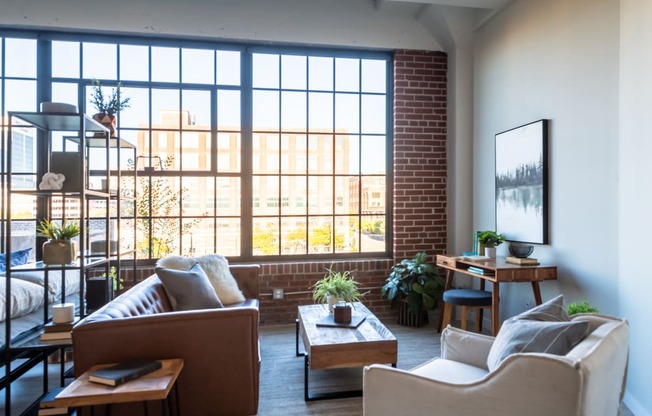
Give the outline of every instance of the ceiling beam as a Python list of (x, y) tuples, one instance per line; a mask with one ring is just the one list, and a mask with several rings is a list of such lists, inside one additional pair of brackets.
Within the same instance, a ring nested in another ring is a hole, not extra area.
[[(449, 6), (464, 7), (484, 9), (501, 9), (511, 1), (509, 0), (385, 0), (386, 1), (408, 3), (417, 3), (431, 5)], [(384, 1), (382, 0), (375, 0), (378, 1)]]

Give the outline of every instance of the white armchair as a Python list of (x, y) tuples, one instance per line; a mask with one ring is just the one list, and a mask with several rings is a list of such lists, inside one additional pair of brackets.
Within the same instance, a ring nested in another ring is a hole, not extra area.
[(624, 391), (628, 357), (629, 329), (626, 321), (602, 315), (589, 314), (572, 317), (591, 321), (589, 335), (564, 356), (541, 353), (519, 353), (510, 355), (490, 373), (486, 363), (494, 338), (461, 330), (448, 326), (441, 335), (441, 358), (436, 358), (408, 371), (401, 370), (381, 365), (372, 365), (365, 368), (363, 394), (364, 416), (420, 415), (451, 416), (617, 416)]

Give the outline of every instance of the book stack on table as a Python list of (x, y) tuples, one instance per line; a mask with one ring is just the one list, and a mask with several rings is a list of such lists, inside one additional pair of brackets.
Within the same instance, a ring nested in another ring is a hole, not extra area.
[(44, 325), (44, 331), (41, 335), (40, 340), (43, 342), (51, 342), (53, 343), (60, 342), (62, 343), (71, 342), (72, 338), (71, 332), (73, 327), (80, 318), (76, 316), (73, 322), (67, 323), (55, 323), (51, 322)]
[(117, 386), (129, 381), (148, 374), (161, 368), (162, 366), (161, 361), (151, 360), (134, 360), (93, 371), (89, 376), (89, 381), (110, 386)]
[(493, 270), (485, 269), (472, 266), (468, 266), (468, 271), (481, 275), (493, 276), (495, 273)]
[(512, 264), (523, 265), (538, 265), (539, 263), (537, 259), (533, 258), (521, 258), (510, 256), (506, 257), (507, 262)]

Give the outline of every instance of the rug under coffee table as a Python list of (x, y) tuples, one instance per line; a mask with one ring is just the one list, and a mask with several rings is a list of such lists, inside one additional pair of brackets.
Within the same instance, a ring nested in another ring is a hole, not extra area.
[[(381, 364), (390, 364), (395, 368), (397, 361), (397, 341), (394, 335), (361, 303), (356, 303), (352, 315), (362, 315), (367, 318), (356, 328), (323, 327), (315, 325), (329, 314), (327, 305), (306, 305), (298, 307), (298, 316), (296, 330), (296, 355), (305, 357), (304, 376), (304, 397), (306, 401), (320, 399), (361, 396), (362, 390), (314, 394), (309, 394), (309, 369), (328, 369), (354, 367), (360, 367), (376, 363)], [(303, 341), (305, 352), (301, 353), (299, 349), (299, 340), (300, 334)]]

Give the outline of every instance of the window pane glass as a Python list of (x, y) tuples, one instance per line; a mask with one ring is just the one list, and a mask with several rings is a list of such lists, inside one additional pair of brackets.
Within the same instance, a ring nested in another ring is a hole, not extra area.
[(75, 83), (52, 83), (52, 101), (66, 103), (78, 106), (78, 85)]
[(355, 174), (359, 173), (359, 158), (360, 154), (359, 149), (359, 136), (338, 135), (335, 139), (336, 146), (335, 151), (335, 174)]
[(359, 66), (360, 64), (358, 59), (351, 59), (337, 58), (335, 62), (335, 67), (336, 91), (345, 91), (358, 92), (360, 87), (359, 82)]
[(360, 115), (359, 102), (359, 95), (355, 94), (335, 94), (335, 128), (337, 133), (355, 133), (359, 132)]
[(182, 128), (188, 128), (210, 130), (210, 91), (183, 90), (182, 95), (182, 108), (184, 112)]
[(350, 195), (352, 184), (348, 176), (339, 176), (335, 178), (335, 193), (334, 191), (335, 199), (335, 214), (347, 214), (351, 213), (350, 208)]
[(217, 186), (217, 190), (216, 194), (217, 198), (217, 205), (216, 210), (218, 216), (226, 216), (239, 217), (241, 214), (240, 209), (241, 193), (240, 184), (241, 182), (239, 178), (229, 177), (221, 177), (216, 179)]
[(230, 85), (240, 85), (240, 51), (222, 51), (218, 50), (216, 53), (217, 74), (216, 79), (217, 84)]
[(333, 93), (309, 93), (309, 130), (312, 131), (329, 132), (333, 130)]
[(363, 176), (362, 181), (361, 196), (362, 194), (361, 207), (361, 212), (368, 214), (377, 214), (382, 215), (385, 211), (386, 200), (385, 183), (385, 176)]
[(217, 97), (217, 116), (218, 130), (239, 130), (241, 122), (240, 107), (241, 109), (240, 96), (240, 92), (231, 90), (218, 90)]
[(215, 63), (214, 52), (213, 50), (191, 49), (182, 49), (182, 82), (187, 83), (213, 84), (215, 77)]
[(310, 90), (324, 90), (329, 91), (333, 90), (333, 58), (315, 57), (309, 57), (309, 67), (308, 84)]
[(95, 43), (83, 43), (82, 54), (83, 52), (83, 77), (89, 79), (106, 79), (113, 80), (117, 79), (117, 47), (115, 44)]
[(381, 252), (385, 251), (385, 216), (364, 216), (361, 218), (362, 232), (360, 241), (361, 251), (366, 253), (371, 252)]
[(367, 134), (384, 134), (386, 127), (386, 96), (382, 95), (362, 95), (362, 115), (361, 132)]
[(281, 172), (285, 174), (305, 174), (307, 166), (306, 135), (286, 134), (281, 136)]
[(279, 136), (274, 134), (256, 134), (253, 138), (253, 171), (256, 173), (276, 174), (280, 171), (279, 162)]
[(163, 170), (172, 170), (177, 171), (181, 169), (180, 146), (180, 133), (177, 131), (154, 131), (151, 133), (152, 145), (152, 157), (159, 157), (163, 165)]
[(268, 255), (278, 255), (280, 247), (279, 228), (279, 222), (278, 218), (273, 217), (271, 218), (255, 218), (253, 221), (253, 232), (252, 236), (253, 246), (253, 256)]
[(80, 74), (80, 42), (68, 42), (52, 41), (52, 77), (61, 77), (78, 78)]
[(179, 48), (153, 47), (151, 48), (152, 58), (152, 81), (159, 82), (179, 82)]
[(335, 217), (335, 252), (340, 253), (354, 253), (359, 251), (358, 244), (358, 218), (356, 217), (338, 216), (340, 217)]
[(145, 128), (149, 127), (149, 89), (145, 88), (135, 88), (121, 87), (121, 95), (123, 95), (130, 98), (130, 107), (123, 110), (120, 113), (118, 121), (121, 128), (127, 127), (130, 128)]
[(281, 87), (284, 89), (306, 89), (307, 70), (306, 63), (307, 65), (307, 60), (305, 56), (298, 56), (282, 55), (281, 71), (282, 69)]
[(279, 131), (279, 93), (276, 91), (267, 91), (255, 90), (253, 93), (253, 129), (256, 131)]
[(309, 221), (309, 248), (308, 252), (311, 254), (324, 253), (332, 253), (333, 225), (332, 217), (312, 217)]
[(206, 132), (182, 132), (182, 169), (187, 170), (197, 170), (208, 171), (211, 167), (211, 162), (210, 158), (211, 154), (210, 133)]
[(307, 194), (307, 178), (304, 176), (284, 176), (281, 180), (281, 193), (282, 197), (281, 210), (281, 215), (307, 215), (307, 206), (306, 202)]
[(14, 80), (6, 80), (5, 81), (5, 111), (20, 111), (33, 112), (37, 110), (36, 99), (36, 81)]
[(310, 176), (308, 179), (308, 184), (309, 192), (308, 190), (309, 214), (328, 215), (333, 214), (333, 179), (330, 177), (326, 177)]
[(362, 174), (384, 174), (386, 171), (386, 145), (384, 136), (363, 136), (361, 139), (361, 151), (364, 156), (361, 161)]
[(387, 65), (385, 61), (377, 60), (362, 60), (362, 92), (382, 93), (386, 92), (387, 79), (386, 70)]
[(286, 132), (293, 131), (302, 132), (306, 130), (307, 117), (306, 116), (306, 92), (282, 92), (281, 99), (281, 129)]
[(179, 90), (171, 89), (152, 89), (152, 110), (151, 115), (152, 123), (152, 127), (157, 128), (180, 128), (179, 111)]
[(308, 163), (309, 173), (314, 174), (333, 174), (333, 137), (329, 135), (309, 135), (309, 158)]
[(289, 218), (284, 218), (282, 226), (281, 246), (282, 254), (289, 255), (302, 255), (307, 254), (307, 227), (305, 218), (295, 217), (291, 217)]
[(36, 40), (30, 39), (19, 39), (5, 38), (5, 76), (10, 77), (36, 78), (37, 54), (37, 47)]
[[(185, 232), (183, 233), (182, 240), (184, 250), (189, 256), (196, 257), (209, 254), (213, 254), (216, 252), (214, 248), (215, 228), (215, 220), (212, 218), (194, 218), (190, 219), (184, 219), (182, 224)], [(210, 194), (212, 196), (212, 189)]]
[(149, 78), (149, 49), (147, 46), (129, 45), (120, 45), (120, 79), (124, 80), (143, 81), (147, 81)]
[(253, 54), (253, 88), (279, 88), (279, 55), (261, 54)]
[(218, 172), (240, 172), (241, 146), (241, 135), (237, 133), (218, 133), (218, 160), (217, 164)]
[(242, 229), (240, 218), (219, 218), (215, 221), (217, 222), (216, 249), (212, 252), (206, 254), (219, 253), (226, 256), (237, 256), (241, 255), (240, 248), (241, 241), (240, 243)]

